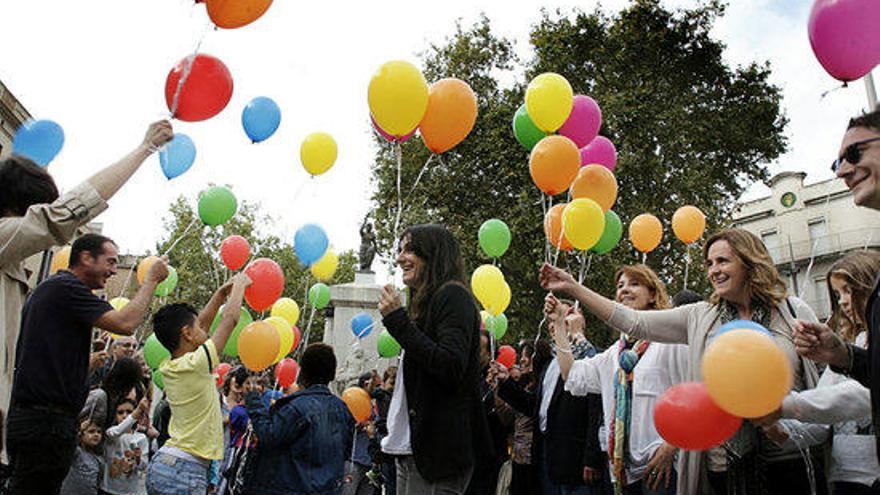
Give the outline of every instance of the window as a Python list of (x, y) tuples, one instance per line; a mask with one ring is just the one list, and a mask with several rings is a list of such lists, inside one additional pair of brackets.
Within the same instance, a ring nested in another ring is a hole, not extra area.
[(808, 221), (808, 227), (811, 246), (811, 256), (813, 256), (825, 253), (829, 247), (829, 239), (826, 222), (824, 218), (817, 218)]
[(775, 263), (779, 263), (781, 256), (779, 237), (777, 229), (771, 229), (762, 231), (760, 236), (762, 241), (769, 252)]
[(815, 301), (813, 308), (816, 312), (820, 320), (827, 318), (831, 311), (830, 302), (826, 280), (824, 276), (820, 277), (815, 277), (813, 281), (814, 298), (812, 299)]

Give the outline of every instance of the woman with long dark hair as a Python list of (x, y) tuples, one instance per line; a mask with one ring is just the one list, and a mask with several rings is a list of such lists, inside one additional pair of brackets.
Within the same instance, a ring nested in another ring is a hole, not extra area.
[(389, 434), (382, 442), (383, 452), (397, 456), (397, 495), (412, 495), (430, 493), (461, 494), (465, 492), (478, 460), (487, 454), (480, 449), (492, 449), (479, 395), (479, 333), (480, 319), (476, 303), (465, 283), (463, 263), (457, 241), (444, 225), (417, 225), (409, 228), (402, 234), (397, 262), (403, 273), (403, 281), (410, 291), (408, 308), (403, 307), (397, 290), (389, 283), (382, 290), (379, 306), (384, 325), (400, 344), (403, 352), (387, 421)]
[(140, 364), (132, 358), (123, 358), (116, 361), (102, 382), (101, 387), (90, 392), (83, 409), (81, 415), (88, 415), (92, 422), (105, 429), (112, 426), (117, 407), (124, 399), (129, 398), (136, 404), (146, 395), (143, 380), (143, 372)]

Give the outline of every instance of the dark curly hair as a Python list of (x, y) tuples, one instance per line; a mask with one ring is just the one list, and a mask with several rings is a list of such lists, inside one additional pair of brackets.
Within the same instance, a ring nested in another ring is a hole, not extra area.
[(0, 192), (0, 216), (12, 215), (17, 216), (23, 216), (29, 207), (36, 204), (52, 203), (60, 196), (53, 179), (44, 168), (39, 167), (36, 163), (22, 156), (14, 155), (10, 157), (0, 161)]

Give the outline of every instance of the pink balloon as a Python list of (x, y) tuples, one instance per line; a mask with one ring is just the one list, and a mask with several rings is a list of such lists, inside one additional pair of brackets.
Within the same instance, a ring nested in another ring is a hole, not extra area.
[(371, 114), (371, 121), (375, 131), (383, 138), (390, 142), (398, 142), (402, 143), (406, 141), (412, 137), (416, 133), (416, 129), (406, 135), (402, 137), (398, 138), (388, 133), (378, 125), (378, 124)]
[(617, 159), (617, 154), (615, 146), (610, 140), (603, 136), (598, 136), (587, 145), (580, 150), (581, 154), (581, 165), (584, 166), (591, 164), (599, 164), (604, 166), (613, 172), (615, 170)]
[(823, 68), (834, 78), (846, 82), (861, 78), (880, 62), (880, 0), (816, 0), (810, 14), (808, 26), (808, 34), (813, 51)]
[(601, 111), (597, 103), (591, 97), (583, 95), (575, 95), (571, 112), (568, 118), (558, 132), (561, 135), (569, 138), (580, 148), (584, 147), (596, 138), (602, 123), (602, 116)]

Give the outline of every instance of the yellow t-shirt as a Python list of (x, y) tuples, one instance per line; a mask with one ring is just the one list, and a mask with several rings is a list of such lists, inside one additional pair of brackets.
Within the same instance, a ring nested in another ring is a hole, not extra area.
[(170, 436), (166, 444), (204, 459), (219, 460), (223, 458), (223, 442), (222, 419), (219, 396), (211, 370), (219, 362), (217, 352), (211, 339), (194, 351), (175, 359), (166, 360), (159, 368), (165, 385), (165, 391), (172, 413), (168, 431)]

